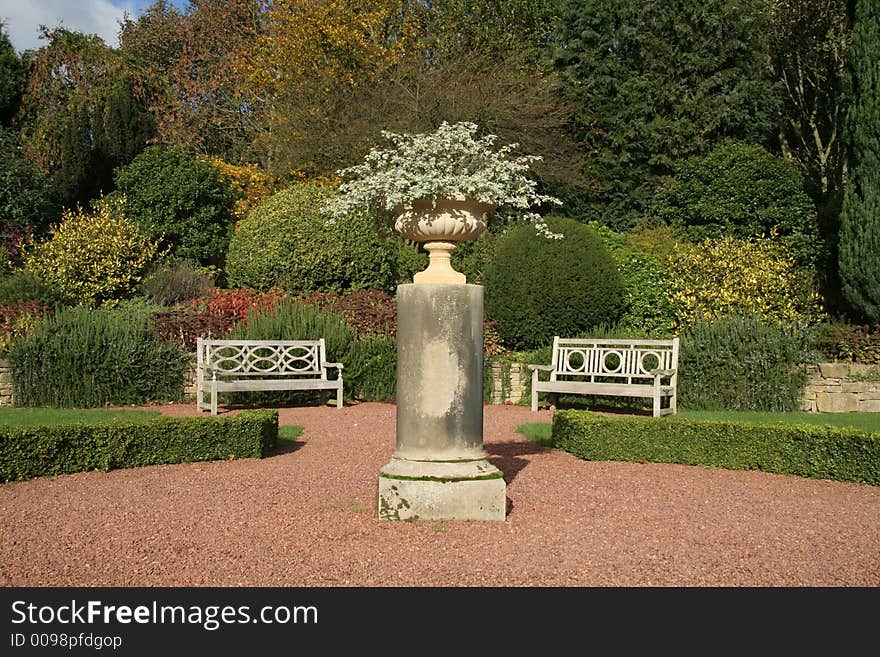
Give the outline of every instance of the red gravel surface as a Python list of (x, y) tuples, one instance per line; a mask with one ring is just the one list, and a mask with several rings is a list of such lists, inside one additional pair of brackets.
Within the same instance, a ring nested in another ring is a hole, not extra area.
[[(514, 431), (523, 422), (550, 421), (549, 410), (534, 414), (524, 407), (486, 406), (484, 441), (492, 462), (503, 470), (507, 484), (508, 512), (505, 522), (394, 522), (378, 520), (375, 510), (378, 469), (388, 461), (394, 449), (395, 406), (365, 402), (341, 409), (318, 407), (280, 409), (281, 423), (305, 427), (296, 447), (266, 459), (184, 464), (68, 475), (0, 485), (0, 584), (8, 586), (801, 586), (880, 586), (880, 487), (776, 475), (674, 465), (582, 461), (566, 453), (537, 446)], [(169, 415), (195, 415), (194, 404), (161, 407)]]

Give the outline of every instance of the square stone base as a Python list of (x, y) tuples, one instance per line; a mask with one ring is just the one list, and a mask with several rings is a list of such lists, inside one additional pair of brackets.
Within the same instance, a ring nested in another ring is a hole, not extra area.
[[(437, 476), (436, 469), (427, 468), (423, 478), (418, 477), (408, 468), (406, 478), (390, 474), (401, 469), (395, 465), (396, 458), (380, 472), (378, 486), (378, 515), (383, 520), (506, 520), (506, 485), (500, 471), (486, 461), (480, 463), (480, 478), (457, 478)], [(499, 475), (487, 479), (487, 468)], [(410, 466), (416, 465), (409, 461)]]

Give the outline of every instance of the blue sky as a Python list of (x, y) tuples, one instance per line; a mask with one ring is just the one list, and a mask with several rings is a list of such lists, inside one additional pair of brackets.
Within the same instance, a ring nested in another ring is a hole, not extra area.
[[(27, 49), (36, 49), (46, 44), (38, 38), (40, 24), (53, 28), (62, 25), (69, 29), (101, 36), (108, 45), (117, 46), (118, 24), (126, 11), (135, 18), (146, 7), (152, 4), (152, 0), (0, 0), (0, 18), (6, 25), (6, 31), (15, 49), (20, 52)], [(172, 4), (182, 8), (187, 5), (187, 0), (172, 0)]]

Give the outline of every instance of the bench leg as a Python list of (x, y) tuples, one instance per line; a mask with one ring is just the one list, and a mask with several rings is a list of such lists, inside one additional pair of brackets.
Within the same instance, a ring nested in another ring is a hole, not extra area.
[(337, 408), (343, 408), (343, 389), (341, 386), (337, 388), (337, 395), (336, 404)]
[(537, 370), (533, 370), (532, 375), (531, 398), (531, 411), (535, 413), (538, 409), (538, 392), (536, 388), (538, 381), (538, 375)]
[(215, 416), (218, 414), (218, 393), (217, 389), (216, 382), (212, 382), (211, 391), (211, 414)]

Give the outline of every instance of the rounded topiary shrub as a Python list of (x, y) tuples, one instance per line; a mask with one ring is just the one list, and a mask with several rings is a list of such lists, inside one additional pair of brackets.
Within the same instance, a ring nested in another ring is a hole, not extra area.
[(821, 252), (816, 209), (804, 190), (803, 177), (794, 164), (784, 158), (773, 155), (759, 145), (725, 142), (706, 155), (688, 160), (677, 173), (673, 182), (660, 196), (656, 210), (657, 215), (672, 226), (682, 229), (692, 241), (729, 236), (744, 238), (776, 235), (801, 265), (812, 265)]
[(618, 321), (622, 306), (623, 290), (620, 278), (614, 263), (594, 230), (572, 219), (548, 216), (547, 223), (552, 232), (564, 234), (563, 239), (549, 239), (538, 234), (533, 225), (521, 225), (511, 228), (498, 246), (493, 260), (485, 269), (484, 276), (486, 313), (488, 318), (497, 321), (497, 329), (505, 345), (516, 350), (539, 348), (552, 342), (554, 335), (573, 337), (592, 327), (602, 324), (608, 325)]
[(227, 254), (226, 272), (231, 287), (245, 286), (263, 290), (277, 285), (288, 291), (341, 291), (370, 288), (390, 290), (396, 282), (397, 257), (396, 246), (381, 237), (369, 217), (359, 214), (347, 215), (328, 223), (320, 208), (336, 192), (315, 184), (304, 183), (294, 185), (265, 200), (237, 225)]
[(230, 238), (236, 195), (229, 183), (210, 163), (201, 161), (179, 149), (154, 146), (146, 149), (128, 165), (117, 170), (115, 176), (116, 187), (125, 197), (126, 215), (136, 221), (156, 239), (161, 239), (163, 248), (170, 249), (170, 257), (182, 260), (191, 260), (204, 265), (221, 263)]

